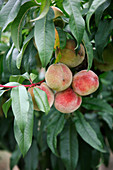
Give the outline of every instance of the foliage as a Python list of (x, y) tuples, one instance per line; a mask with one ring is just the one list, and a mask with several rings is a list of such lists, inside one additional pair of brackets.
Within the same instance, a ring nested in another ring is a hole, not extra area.
[[(54, 170), (92, 170), (96, 170), (101, 163), (108, 164), (110, 150), (113, 151), (113, 98), (113, 68), (109, 71), (103, 72), (97, 68), (93, 61), (97, 60), (99, 62), (103, 63), (103, 52), (109, 43), (113, 44), (113, 0), (108, 0), (44, 0), (1, 0), (0, 4), (0, 84), (5, 85), (0, 87), (0, 148), (12, 152), (10, 167), (12, 169), (17, 163), (21, 170), (34, 170), (38, 169), (43, 170), (47, 168)], [(83, 69), (92, 70), (98, 75), (100, 83), (98, 90), (94, 93), (83, 98), (81, 107), (73, 113), (65, 114), (59, 112), (54, 107), (50, 108), (47, 99), (47, 95), (41, 90), (37, 88), (34, 88), (34, 93), (36, 101), (41, 111), (33, 111), (33, 102), (30, 94), (28, 93), (27, 88), (43, 80), (44, 77), (41, 77), (42, 69), (46, 71), (49, 66), (50, 65), (59, 61), (61, 56), (60, 49), (64, 48), (66, 44), (66, 39), (74, 39), (77, 45), (75, 50), (77, 54), (81, 42), (84, 45), (86, 54), (85, 59), (82, 64), (70, 70), (74, 73)], [(56, 18), (52, 6), (58, 7), (61, 11)], [(55, 51), (59, 49), (59, 55), (55, 60)], [(56, 30), (58, 34), (55, 40)]]

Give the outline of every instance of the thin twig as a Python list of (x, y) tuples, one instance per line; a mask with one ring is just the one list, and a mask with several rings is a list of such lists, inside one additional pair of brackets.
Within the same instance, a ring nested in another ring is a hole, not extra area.
[[(42, 84), (41, 83), (45, 81), (45, 79), (37, 83), (33, 83), (29, 85), (23, 85), (22, 83), (22, 86), (27, 87), (33, 87), (34, 86)], [(11, 89), (19, 86), (11, 86), (1, 85), (0, 83), (0, 87), (6, 88), (10, 88)]]

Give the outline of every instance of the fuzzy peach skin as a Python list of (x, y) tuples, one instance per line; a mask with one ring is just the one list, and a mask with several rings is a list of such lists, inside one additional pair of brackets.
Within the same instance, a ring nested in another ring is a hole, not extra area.
[(99, 85), (99, 82), (98, 77), (93, 71), (89, 70), (90, 71), (84, 70), (81, 71), (75, 74), (73, 78), (72, 85), (74, 92), (75, 92), (80, 95), (83, 96), (88, 95), (94, 92), (98, 89)]
[[(85, 52), (84, 48), (82, 44), (80, 44), (80, 48), (77, 54), (76, 53), (75, 49), (76, 47), (75, 41), (73, 40), (67, 40), (66, 45), (66, 47), (65, 48), (60, 50), (61, 52), (62, 58), (61, 56), (60, 62), (65, 64), (69, 67), (72, 68), (77, 66), (81, 64), (83, 61), (85, 57)], [(57, 58), (58, 53), (57, 49), (55, 54), (56, 56)]]
[(62, 91), (66, 89), (71, 85), (72, 81), (72, 73), (70, 69), (64, 64), (60, 63), (56, 64), (52, 64), (51, 67), (50, 65), (45, 75), (45, 79), (46, 81), (48, 86), (52, 89), (56, 91)]
[(67, 89), (61, 92), (57, 92), (55, 96), (55, 100), (54, 105), (57, 110), (63, 113), (71, 113), (78, 109), (80, 106), (82, 102), (82, 98), (78, 95), (70, 88)]
[[(49, 88), (45, 82), (43, 83), (39, 86), (34, 86), (36, 87), (44, 91), (45, 91), (45, 92), (47, 95), (48, 100), (50, 107), (53, 105), (54, 99), (54, 94), (50, 88)], [(33, 102), (34, 107), (34, 111), (35, 110), (39, 111), (39, 109), (35, 100), (35, 98), (33, 92), (33, 88), (35, 87), (32, 87), (28, 89), (28, 92), (31, 94)]]

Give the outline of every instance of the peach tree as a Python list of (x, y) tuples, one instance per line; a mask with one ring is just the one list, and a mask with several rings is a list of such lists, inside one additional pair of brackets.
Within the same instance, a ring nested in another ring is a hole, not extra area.
[(113, 131), (112, 127), (113, 123), (113, 0), (1, 0), (0, 3), (0, 149), (12, 151), (12, 156), (10, 162), (10, 169), (12, 169), (17, 163), (21, 170), (44, 170), (47, 168), (53, 170), (96, 170), (103, 163), (108, 167), (110, 153), (113, 149)]

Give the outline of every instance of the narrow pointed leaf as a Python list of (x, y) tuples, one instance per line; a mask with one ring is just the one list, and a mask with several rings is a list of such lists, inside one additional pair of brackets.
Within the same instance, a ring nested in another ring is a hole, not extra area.
[[(9, 72), (9, 73), (14, 74), (20, 74), (20, 70), (18, 70), (16, 66), (16, 62), (18, 54), (19, 53), (17, 49), (15, 47), (13, 50), (13, 47), (12, 49), (13, 45), (6, 56), (7, 67)], [(11, 50), (11, 51), (10, 52), (10, 50)]]
[(25, 161), (25, 170), (36, 170), (37, 168), (37, 167), (39, 160), (39, 152), (37, 144), (37, 141), (35, 140), (33, 140), (33, 142), (29, 150), (24, 159)]
[(0, 90), (0, 98), (4, 93), (5, 92), (8, 90)]
[(19, 86), (20, 84), (16, 82), (8, 82), (10, 83), (6, 83), (5, 86)]
[(3, 30), (7, 27), (9, 23), (10, 23), (14, 20), (17, 15), (20, 8), (21, 2), (23, 0), (9, 0), (6, 4), (2, 9), (0, 12), (0, 27), (3, 27)]
[(87, 70), (90, 70), (92, 66), (93, 58), (93, 47), (89, 39), (88, 35), (86, 31), (84, 31), (83, 42), (86, 50), (87, 56), (88, 67)]
[(36, 18), (32, 20), (31, 21), (31, 22), (34, 21), (41, 19), (46, 16), (47, 12), (48, 14), (50, 4), (50, 0), (43, 0), (41, 6), (41, 14)]
[(70, 15), (69, 24), (70, 28), (72, 33), (76, 39), (78, 43), (78, 46), (81, 42), (83, 37), (85, 27), (85, 23), (83, 18), (82, 17), (80, 6), (80, 0), (75, 0), (77, 1), (73, 0), (64, 0), (63, 2), (63, 6), (66, 12)]
[(17, 124), (20, 131), (23, 133), (26, 126), (27, 121), (27, 117), (29, 110), (29, 100), (27, 91), (25, 87), (23, 86), (20, 86), (13, 88), (11, 92), (12, 106), (13, 113)]
[(105, 152), (104, 150), (101, 142), (98, 138), (96, 133), (87, 121), (85, 120), (83, 115), (78, 111), (76, 111), (74, 115), (75, 116), (74, 119), (76, 129), (78, 133), (85, 142), (86, 142), (94, 148), (98, 150), (98, 151)]
[(89, 24), (90, 20), (91, 17), (98, 7), (105, 2), (107, 1), (105, 0), (94, 0), (91, 5), (87, 14), (86, 19), (88, 31), (90, 32)]
[(52, 9), (50, 7), (49, 11), (45, 17), (37, 21), (36, 20), (35, 29), (35, 33), (34, 33), (36, 45), (38, 50), (40, 59), (43, 67), (45, 67), (49, 62), (52, 56), (53, 48), (54, 50), (55, 36), (55, 29), (53, 21), (54, 15), (54, 13)]
[(46, 93), (40, 89), (36, 87), (34, 87), (33, 91), (36, 103), (37, 103), (39, 110), (41, 110), (41, 111), (46, 113), (47, 114), (49, 112), (50, 108), (48, 101), (48, 99)]
[(106, 7), (107, 9), (111, 2), (111, 0), (108, 0), (106, 1), (98, 7), (96, 11), (95, 12), (95, 21), (97, 25), (98, 25), (100, 21), (104, 11), (105, 11)]
[(10, 57), (13, 51), (14, 47), (14, 43), (13, 43), (6, 56), (6, 60), (9, 71), (10, 69), (10, 65), (9, 67), (10, 63)]
[(64, 115), (55, 110), (53, 113), (54, 115), (54, 117), (51, 121), (48, 127), (47, 128), (47, 141), (48, 145), (53, 153), (58, 156), (57, 145), (57, 137), (58, 135), (62, 130), (64, 126), (66, 119), (65, 121)]
[(23, 56), (23, 55), (28, 44), (31, 39), (33, 38), (34, 34), (34, 28), (29, 34), (23, 43), (23, 45), (21, 50), (17, 57), (17, 59), (16, 64), (18, 69), (20, 69)]
[(61, 158), (67, 170), (75, 170), (76, 166), (77, 166), (78, 158), (78, 143), (76, 131), (74, 126), (72, 125), (74, 124), (70, 124), (73, 122), (68, 122), (70, 123), (66, 124), (64, 129), (60, 136), (60, 148)]
[(33, 104), (32, 99), (30, 94), (28, 93), (29, 98), (28, 102), (29, 100), (29, 108), (27, 116), (27, 120), (25, 128), (23, 132), (18, 128), (17, 120), (15, 118), (14, 123), (14, 133), (15, 137), (20, 149), (22, 154), (23, 154), (23, 156), (26, 154), (30, 147), (32, 142), (33, 128), (33, 122), (34, 118), (33, 109)]
[(22, 155), (18, 146), (16, 146), (16, 148), (13, 152), (10, 159), (10, 169), (12, 170), (15, 165), (17, 165)]
[(11, 98), (7, 100), (2, 106), (2, 108), (6, 118), (7, 118), (7, 113), (11, 105)]
[(17, 16), (13, 22), (12, 25), (11, 29), (11, 33), (12, 39), (14, 43), (16, 48), (19, 50), (20, 50), (20, 48), (22, 40), (22, 30), (23, 22), (25, 18), (25, 16), (30, 9), (31, 8), (37, 5), (35, 4), (37, 3), (33, 2), (29, 1), (31, 2), (26, 2), (26, 3), (22, 5)]
[(9, 81), (13, 83), (14, 81), (16, 83), (17, 82), (21, 84), (23, 84), (21, 83), (25, 80), (30, 80), (30, 76), (27, 72), (21, 75), (14, 75), (10, 76)]
[(111, 33), (113, 29), (113, 19), (111, 20), (106, 20), (100, 21), (99, 26), (98, 24), (98, 29), (95, 35), (95, 41), (96, 51), (98, 56), (98, 60), (99, 58), (102, 62), (103, 61), (102, 58), (102, 54), (104, 49), (108, 43), (110, 36)]
[(109, 113), (107, 114), (113, 115), (113, 109), (108, 103), (101, 99), (101, 101), (99, 98), (95, 98), (85, 97), (84, 99), (83, 97), (82, 106), (88, 110), (92, 110), (104, 112)]

